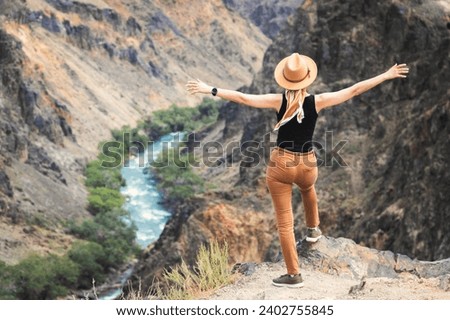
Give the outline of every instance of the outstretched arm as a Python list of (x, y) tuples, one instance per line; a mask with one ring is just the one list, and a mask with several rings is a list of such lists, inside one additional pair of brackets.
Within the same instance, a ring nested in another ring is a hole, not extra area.
[[(248, 94), (233, 90), (217, 88), (217, 92), (216, 96), (221, 98), (227, 100), (257, 108), (272, 108), (278, 110), (280, 107), (282, 100), (282, 94), (261, 94), (263, 95)], [(197, 79), (189, 81), (186, 85), (187, 90), (192, 94), (200, 93), (203, 94), (211, 94), (213, 87)]]
[(320, 94), (315, 96), (316, 108), (317, 112), (325, 108), (334, 106), (344, 102), (352, 98), (369, 90), (387, 80), (398, 78), (405, 78), (409, 71), (409, 69), (406, 64), (402, 64), (398, 65), (396, 64), (385, 72), (372, 78), (359, 82), (350, 87), (343, 89), (339, 91)]

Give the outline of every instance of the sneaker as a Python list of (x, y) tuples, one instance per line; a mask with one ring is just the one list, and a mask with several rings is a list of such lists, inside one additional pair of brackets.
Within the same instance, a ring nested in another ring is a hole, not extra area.
[(279, 287), (298, 288), (304, 287), (303, 286), (303, 280), (301, 274), (293, 275), (286, 274), (272, 280), (272, 284)]
[(322, 233), (320, 229), (317, 227), (313, 228), (308, 228), (307, 230), (307, 234), (306, 241), (315, 243), (316, 242), (322, 237)]

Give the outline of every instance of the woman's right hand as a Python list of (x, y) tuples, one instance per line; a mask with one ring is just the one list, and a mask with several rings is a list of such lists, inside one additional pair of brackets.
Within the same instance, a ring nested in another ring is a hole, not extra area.
[(191, 94), (201, 93), (204, 94), (210, 94), (213, 87), (210, 86), (198, 79), (194, 80), (191, 80), (187, 82), (186, 87), (187, 91)]

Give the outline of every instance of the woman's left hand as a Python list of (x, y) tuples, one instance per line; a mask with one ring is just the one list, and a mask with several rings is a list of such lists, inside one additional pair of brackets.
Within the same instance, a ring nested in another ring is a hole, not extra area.
[(395, 64), (395, 65), (391, 67), (388, 71), (385, 72), (386, 79), (388, 80), (396, 78), (406, 78), (408, 73), (409, 73), (409, 67), (405, 64)]

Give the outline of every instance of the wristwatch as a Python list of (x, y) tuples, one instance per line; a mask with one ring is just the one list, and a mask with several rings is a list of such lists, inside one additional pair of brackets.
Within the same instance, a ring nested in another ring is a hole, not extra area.
[(211, 93), (213, 96), (216, 96), (218, 91), (217, 88), (213, 87), (215, 88), (212, 88)]

